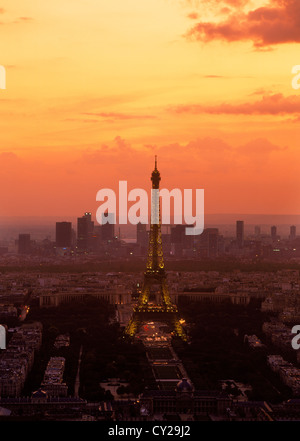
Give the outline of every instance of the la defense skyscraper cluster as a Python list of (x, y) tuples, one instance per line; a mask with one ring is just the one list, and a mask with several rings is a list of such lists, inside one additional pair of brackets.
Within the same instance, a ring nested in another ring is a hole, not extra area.
[(152, 190), (151, 213), (151, 222), (150, 226), (147, 264), (142, 288), (138, 300), (138, 304), (133, 309), (133, 314), (125, 332), (128, 336), (133, 337), (143, 322), (155, 320), (168, 323), (172, 328), (174, 334), (185, 340), (186, 336), (178, 317), (178, 310), (176, 305), (172, 303), (169, 292), (164, 264), (162, 241), (160, 205), (159, 194), (159, 187), (161, 179), (160, 173), (157, 168), (157, 158), (155, 155), (155, 167), (151, 176), (152, 186)]

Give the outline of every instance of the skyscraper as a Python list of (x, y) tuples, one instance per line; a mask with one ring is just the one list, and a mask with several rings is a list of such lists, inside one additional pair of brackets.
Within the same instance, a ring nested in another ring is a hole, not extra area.
[(271, 229), (271, 237), (274, 242), (277, 238), (277, 228), (276, 226), (272, 226)]
[(91, 214), (90, 212), (86, 212), (83, 216), (77, 219), (77, 247), (81, 250), (88, 250), (90, 245), (90, 239), (93, 232), (94, 227), (94, 223), (91, 219)]
[(115, 219), (115, 215), (112, 213), (103, 213), (102, 215), (101, 234), (101, 239), (105, 241), (109, 241), (114, 239), (115, 231), (114, 232)]
[(296, 238), (296, 226), (292, 225), (294, 226), (290, 226), (290, 237), (289, 235), (290, 240), (295, 240)]
[(240, 248), (242, 248), (244, 244), (244, 221), (239, 220), (237, 221), (236, 222), (236, 236), (237, 246)]
[(18, 245), (18, 253), (21, 254), (30, 254), (31, 250), (31, 241), (30, 234), (19, 234)]
[(176, 244), (183, 244), (185, 236), (185, 230), (186, 226), (184, 225), (179, 224), (171, 227), (171, 243)]
[(70, 222), (56, 222), (56, 246), (59, 247), (71, 247), (72, 245), (72, 223)]
[(218, 256), (219, 231), (217, 228), (205, 228), (199, 239), (199, 252), (201, 257), (212, 258), (214, 258)]
[(137, 244), (138, 244), (140, 248), (142, 253), (145, 254), (148, 242), (148, 234), (146, 228), (146, 224), (143, 224), (139, 222), (136, 227), (136, 234)]

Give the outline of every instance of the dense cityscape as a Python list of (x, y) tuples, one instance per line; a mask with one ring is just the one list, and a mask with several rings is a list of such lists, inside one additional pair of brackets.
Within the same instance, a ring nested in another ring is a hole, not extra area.
[[(262, 234), (258, 224), (251, 235), (246, 235), (244, 221), (236, 220), (236, 237), (224, 237), (217, 228), (205, 228), (200, 236), (185, 236), (185, 225), (168, 225), (164, 234), (161, 225), (136, 224), (136, 240), (122, 240), (115, 224), (94, 225), (91, 212), (77, 218), (76, 232), (70, 222), (56, 222), (55, 240), (32, 241), (29, 233), (20, 233), (13, 244), (2, 241), (0, 264), (0, 314), (2, 326), (5, 330), (0, 356), (0, 416), (2, 420), (81, 421), (283, 421), (300, 419), (300, 352), (292, 347), (292, 327), (300, 322), (299, 290), (300, 282), (300, 239), (296, 234), (296, 226), (291, 224), (289, 237), (279, 237), (276, 226), (270, 226), (270, 234)], [(152, 174), (152, 188), (158, 188), (160, 176), (156, 166)]]

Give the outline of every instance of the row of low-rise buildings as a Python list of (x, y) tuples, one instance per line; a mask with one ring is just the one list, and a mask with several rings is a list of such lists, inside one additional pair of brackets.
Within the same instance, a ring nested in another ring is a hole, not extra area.
[(20, 396), (28, 374), (33, 366), (35, 352), (40, 348), (42, 341), (42, 326), (40, 322), (24, 325), (14, 330), (13, 334), (9, 340), (7, 348), (3, 350), (0, 356), (0, 397), (16, 397)]
[(264, 348), (265, 346), (258, 337), (254, 334), (252, 335), (245, 335), (244, 338), (244, 342), (247, 342), (250, 347), (255, 349), (258, 348)]
[[(261, 271), (251, 272), (233, 271), (229, 272), (209, 271), (201, 271), (201, 263), (198, 271), (185, 272), (167, 271), (168, 283), (172, 299), (176, 304), (179, 296), (190, 297), (190, 300), (199, 300), (209, 297), (213, 300), (218, 298), (231, 296), (235, 304), (237, 297), (243, 298), (247, 304), (250, 297), (263, 299), (262, 312), (273, 312), (284, 313), (287, 318), (298, 311), (296, 307), (300, 290), (300, 283), (299, 270), (287, 270), (272, 272), (265, 272)], [(105, 299), (114, 304), (121, 304), (130, 303), (135, 291), (137, 292), (142, 283), (142, 276), (132, 273), (109, 273), (105, 272), (83, 273), (50, 273), (34, 271), (26, 273), (14, 272), (0, 275), (0, 302), (4, 305), (23, 304), (30, 289), (31, 299), (40, 298), (41, 306), (57, 306), (62, 302), (88, 295), (95, 295)]]
[(300, 369), (296, 367), (291, 363), (284, 360), (282, 356), (278, 355), (268, 355), (268, 363), (270, 367), (274, 372), (278, 373), (282, 382), (292, 390), (293, 394), (299, 396), (300, 392)]
[(278, 315), (281, 321), (286, 322), (298, 321), (300, 318), (300, 291), (298, 287), (297, 289), (285, 292), (284, 291), (278, 292), (274, 292), (268, 295), (262, 303), (261, 308), (262, 312), (268, 312), (273, 313)]
[(262, 329), (267, 338), (277, 347), (285, 351), (292, 349), (291, 343), (293, 335), (291, 333), (291, 328), (280, 321), (273, 319), (272, 321), (263, 323)]
[[(237, 271), (233, 272), (202, 271), (186, 272), (169, 271), (167, 275), (171, 298), (174, 303), (178, 303), (180, 297), (193, 301), (206, 300), (217, 301), (230, 300), (234, 303), (241, 303), (248, 304), (251, 297), (263, 299), (281, 289), (287, 294), (291, 291), (296, 295), (299, 278), (298, 272), (287, 272), (265, 273), (261, 272), (249, 273)], [(113, 304), (129, 304), (138, 294), (142, 282), (135, 273), (128, 274), (118, 273), (104, 273), (98, 272), (91, 274), (86, 273), (80, 274), (61, 274), (59, 280), (53, 274), (51, 278), (46, 275), (38, 279), (38, 285), (35, 291), (40, 299), (40, 306), (57, 306), (61, 303), (79, 299), (83, 296), (92, 295), (105, 299)]]
[(16, 318), (18, 314), (18, 311), (16, 307), (12, 304), (7, 303), (9, 304), (3, 303), (5, 304), (0, 304), (0, 320), (1, 320), (12, 317)]
[(47, 365), (44, 375), (43, 381), (41, 385), (42, 390), (46, 392), (50, 396), (56, 396), (54, 397), (63, 396), (67, 396), (68, 390), (68, 386), (63, 380), (64, 371), (65, 367), (65, 357), (51, 357)]

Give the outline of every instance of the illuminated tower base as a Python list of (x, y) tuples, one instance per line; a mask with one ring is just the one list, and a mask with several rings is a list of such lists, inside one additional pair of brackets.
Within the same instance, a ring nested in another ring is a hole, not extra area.
[(158, 321), (168, 323), (173, 330), (173, 334), (186, 340), (186, 336), (178, 318), (178, 310), (176, 305), (171, 302), (164, 267), (161, 233), (160, 204), (159, 199), (159, 190), (160, 174), (157, 168), (157, 162), (155, 159), (155, 169), (152, 173), (151, 179), (152, 183), (152, 191), (151, 222), (149, 240), (149, 245), (147, 263), (147, 268), (144, 274), (144, 283), (139, 297), (137, 306), (133, 310), (133, 315), (125, 331), (128, 336), (133, 337), (139, 329), (142, 324), (148, 321)]

